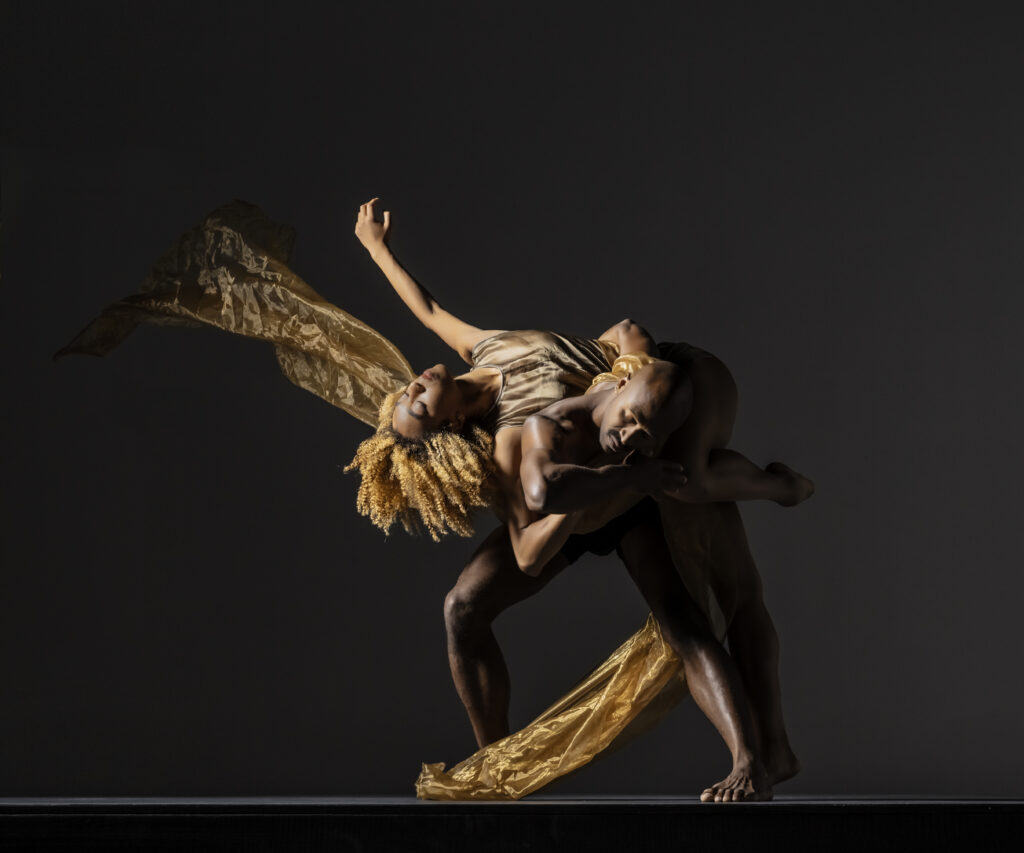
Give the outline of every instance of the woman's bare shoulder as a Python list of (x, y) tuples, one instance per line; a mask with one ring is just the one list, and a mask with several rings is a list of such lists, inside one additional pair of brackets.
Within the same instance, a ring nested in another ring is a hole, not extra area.
[(484, 342), (492, 338), (505, 333), (507, 330), (494, 329), (488, 330), (475, 329), (472, 333), (465, 336), (460, 342), (459, 353), (463, 360), (470, 364), (473, 364), (473, 356), (476, 349)]

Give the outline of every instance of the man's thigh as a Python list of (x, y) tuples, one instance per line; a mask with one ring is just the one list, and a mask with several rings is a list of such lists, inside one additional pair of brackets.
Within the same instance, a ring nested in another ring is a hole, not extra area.
[(492, 531), (475, 551), (460, 575), (450, 595), (462, 606), (470, 608), (479, 615), (492, 620), (506, 608), (530, 597), (545, 587), (552, 579), (569, 565), (569, 560), (561, 554), (556, 555), (537, 576), (531, 576), (521, 571), (516, 560), (507, 528), (503, 525)]
[(622, 533), (617, 550), (631, 577), (656, 618), (664, 624), (666, 619), (671, 617), (677, 633), (684, 628), (687, 635), (698, 636), (710, 636), (710, 630), (707, 617), (690, 594), (674, 563), (656, 505), (653, 511), (635, 515), (632, 524)]

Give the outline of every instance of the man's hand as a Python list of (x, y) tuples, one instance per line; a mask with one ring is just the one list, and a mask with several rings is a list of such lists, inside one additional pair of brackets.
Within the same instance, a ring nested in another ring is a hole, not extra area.
[(663, 495), (678, 500), (682, 500), (682, 490), (687, 481), (683, 466), (676, 462), (658, 458), (648, 458), (635, 453), (624, 463), (635, 471), (635, 488), (644, 494), (655, 496)]
[(386, 247), (390, 224), (390, 211), (383, 211), (383, 223), (375, 221), (374, 204), (380, 198), (375, 198), (360, 206), (354, 230), (356, 236), (371, 255), (374, 256)]

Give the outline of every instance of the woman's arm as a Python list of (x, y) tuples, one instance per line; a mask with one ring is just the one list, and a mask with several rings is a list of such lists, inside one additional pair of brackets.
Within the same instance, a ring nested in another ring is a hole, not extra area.
[(429, 291), (413, 279), (394, 257), (386, 243), (390, 225), (390, 211), (383, 211), (384, 223), (375, 221), (373, 205), (379, 199), (375, 198), (361, 206), (355, 227), (355, 234), (387, 278), (398, 295), (420, 322), (437, 335), (470, 364), (470, 355), (476, 343), (496, 333), (496, 330), (482, 330), (463, 321), (442, 308)]

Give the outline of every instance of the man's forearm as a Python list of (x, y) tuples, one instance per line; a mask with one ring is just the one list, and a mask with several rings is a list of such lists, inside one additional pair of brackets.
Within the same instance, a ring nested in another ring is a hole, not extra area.
[(628, 465), (616, 464), (592, 468), (579, 465), (551, 464), (544, 471), (544, 484), (540, 511), (547, 513), (567, 513), (610, 500), (626, 492), (639, 495), (642, 491), (637, 488), (636, 472)]
[(537, 576), (548, 562), (557, 554), (572, 533), (575, 520), (580, 513), (551, 514), (535, 521), (521, 529), (513, 522), (509, 528), (515, 556), (520, 569), (531, 576)]

